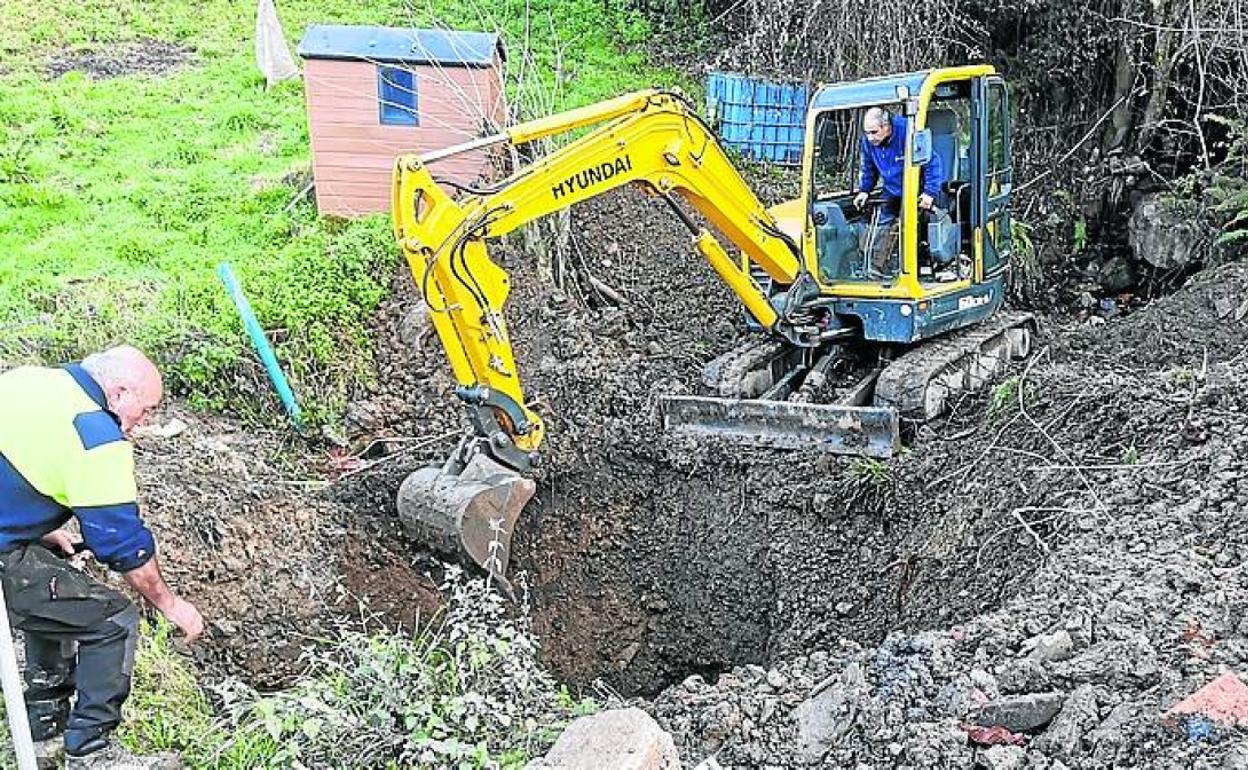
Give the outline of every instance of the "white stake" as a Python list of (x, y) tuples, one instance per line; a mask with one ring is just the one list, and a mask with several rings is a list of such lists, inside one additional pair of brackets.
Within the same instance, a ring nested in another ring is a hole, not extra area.
[(0, 683), (3, 687), (4, 698), (10, 731), (19, 770), (36, 770), (37, 766), (24, 698), (22, 681), (18, 669), (14, 645), (5, 601), (2, 590), (0, 590)]

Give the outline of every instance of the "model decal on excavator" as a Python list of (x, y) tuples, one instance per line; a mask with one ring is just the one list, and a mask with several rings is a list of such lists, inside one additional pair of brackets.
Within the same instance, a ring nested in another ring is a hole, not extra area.
[(597, 166), (582, 170), (551, 188), (553, 197), (557, 200), (567, 194), (571, 194), (578, 189), (585, 189), (608, 180), (615, 176), (632, 170), (632, 161), (630, 156), (626, 154), (612, 162), (605, 162)]
[[(396, 162), (392, 192), (394, 229), (445, 350), (473, 427), (445, 464), (411, 474), (399, 490), (398, 512), (409, 534), (432, 546), (462, 552), (504, 582), (514, 524), (537, 488), (530, 475), (546, 426), (525, 397), (504, 314), (511, 278), (489, 255), (487, 242), (572, 204), (632, 183), (665, 201), (691, 235), (691, 244), (742, 303), (761, 335), (705, 365), (705, 395), (671, 394), (661, 399), (659, 413), (666, 428), (698, 440), (723, 439), (779, 448), (814, 447), (830, 452), (889, 457), (898, 447), (900, 419), (921, 421), (941, 413), (952, 394), (977, 386), (1029, 348), (1030, 316), (996, 313), (1009, 271), (1009, 227), (993, 228), (1009, 215), (1009, 113), (1004, 84), (989, 65), (974, 65), (821, 87), (809, 103), (800, 200), (768, 211), (734, 165), (712, 130), (678, 92), (644, 91), (509, 127), (500, 134)], [(459, 188), (454, 197), (434, 178), (429, 163), (496, 144), (518, 145), (587, 127), (593, 129), (486, 189)], [(902, 189), (858, 196), (855, 158), (865, 146), (862, 125), (869, 106), (898, 119)], [(918, 204), (926, 166), (938, 155), (942, 173), (937, 213), (921, 212)], [(913, 312), (940, 305), (947, 313)], [(720, 239), (727, 238), (739, 253), (730, 253)]]

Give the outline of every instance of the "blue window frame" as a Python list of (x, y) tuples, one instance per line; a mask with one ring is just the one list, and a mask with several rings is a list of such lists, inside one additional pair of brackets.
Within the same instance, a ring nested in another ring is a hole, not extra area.
[(379, 119), (382, 125), (419, 126), (416, 80), (413, 71), (402, 68), (378, 66), (378, 76)]

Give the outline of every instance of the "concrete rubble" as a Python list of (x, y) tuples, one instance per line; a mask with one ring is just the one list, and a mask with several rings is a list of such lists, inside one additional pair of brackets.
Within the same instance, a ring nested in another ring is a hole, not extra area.
[[(1216, 301), (1248, 292), (1248, 267), (1228, 266), (1200, 276), (1185, 290), (1145, 310), (1060, 341), (1029, 374), (1038, 399), (1071, 393), (1061, 420), (1035, 406), (1032, 417), (1049, 425), (1037, 444), (1023, 444), (998, 426), (988, 434), (1033, 453), (1021, 467), (982, 467), (981, 501), (1014, 510), (1028, 506), (1052, 508), (1055, 518), (1010, 518), (962, 544), (971, 566), (992, 564), (989, 547), (1016, 536), (1012, 559), (1040, 557), (1011, 567), (1003, 601), (977, 612), (919, 617), (902, 613), (900, 626), (879, 642), (825, 635), (799, 652), (768, 661), (781, 678), (739, 665), (715, 678), (689, 677), (646, 705), (673, 734), (688, 767), (712, 755), (723, 767), (961, 767), (1049, 769), (1137, 767), (1221, 769), (1248, 766), (1244, 727), (1248, 700), (1248, 582), (1243, 571), (1248, 551), (1248, 361), (1248, 325), (1209, 322)], [(943, 558), (967, 570), (955, 547)], [(959, 574), (951, 565), (941, 573), (947, 581)], [(958, 526), (969, 532), (977, 526), (964, 518)], [(945, 593), (954, 604), (970, 594)]]

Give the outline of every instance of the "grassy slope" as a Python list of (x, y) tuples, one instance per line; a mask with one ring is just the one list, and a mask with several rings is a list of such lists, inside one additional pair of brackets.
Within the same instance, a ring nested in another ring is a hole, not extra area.
[[(287, 206), (302, 186), (309, 158), (301, 83), (292, 81), (266, 93), (252, 59), (255, 0), (69, 0), (63, 4), (0, 0), (0, 245), (0, 359), (57, 361), (73, 358), (104, 344), (133, 340), (163, 359), (175, 390), (202, 402), (248, 412), (261, 402), (237, 398), (256, 378), (241, 330), (212, 270), (220, 260), (230, 259), (304, 398), (332, 407), (351, 378), (367, 373), (366, 319), (384, 294), (397, 259), (384, 216), (344, 224), (319, 220), (310, 201)], [(426, 1), (282, 0), (278, 7), (293, 47), (309, 22), (445, 25), (501, 31), (513, 53), (527, 42), (537, 66), (525, 87), (548, 95), (557, 88), (560, 108), (671, 78), (648, 68), (642, 55), (620, 51), (645, 36), (645, 28), (600, 0), (430, 0)], [(135, 75), (95, 81), (77, 72), (45, 80), (47, 58), (68, 49), (112, 50), (144, 37), (193, 47), (193, 61), (166, 75)], [(556, 62), (566, 75), (556, 87), (551, 74)], [(513, 55), (512, 75), (525, 57)]]

